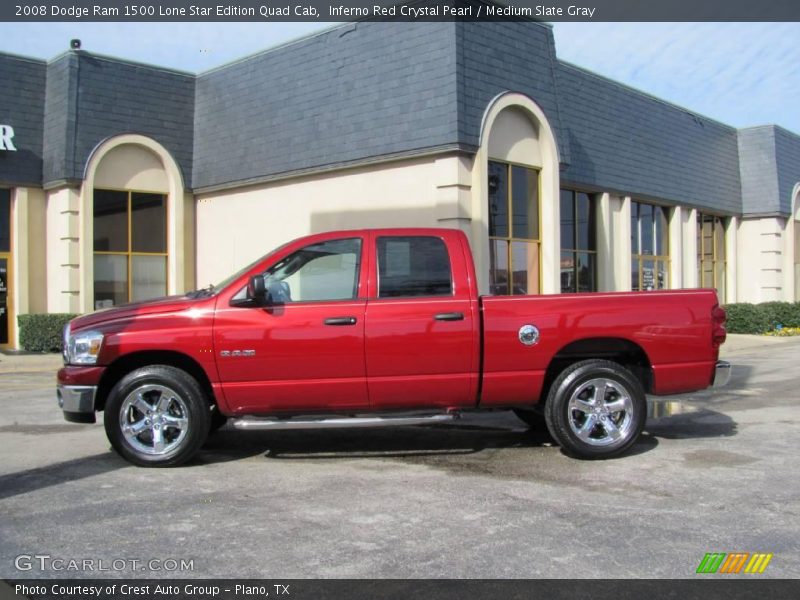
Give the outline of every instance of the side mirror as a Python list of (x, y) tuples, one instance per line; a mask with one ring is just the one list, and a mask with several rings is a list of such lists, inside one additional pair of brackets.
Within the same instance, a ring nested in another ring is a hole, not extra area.
[(263, 275), (255, 275), (250, 277), (247, 287), (247, 300), (259, 305), (263, 305), (267, 304), (267, 291)]

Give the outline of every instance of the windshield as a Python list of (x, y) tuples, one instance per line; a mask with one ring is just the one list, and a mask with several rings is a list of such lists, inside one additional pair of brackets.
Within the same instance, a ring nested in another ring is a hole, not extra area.
[(196, 296), (200, 294), (205, 294), (210, 295), (217, 294), (260, 262), (266, 259), (288, 245), (288, 242), (287, 242), (269, 252), (267, 255), (262, 256), (216, 284), (211, 284), (205, 288), (200, 289), (190, 293), (186, 296)]

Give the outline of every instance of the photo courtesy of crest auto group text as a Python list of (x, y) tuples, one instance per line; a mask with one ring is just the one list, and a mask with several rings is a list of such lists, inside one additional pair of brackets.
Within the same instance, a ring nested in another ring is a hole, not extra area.
[(711, 0), (656, 5), (613, 0), (592, 3), (471, 0), (233, 2), (53, 0), (0, 5), (0, 294), (0, 594), (20, 600), (435, 598), (582, 597), (590, 580), (623, 597), (792, 598), (800, 572), (800, 475), (797, 458), (800, 343), (800, 111), (800, 6), (773, 0), (755, 6)]

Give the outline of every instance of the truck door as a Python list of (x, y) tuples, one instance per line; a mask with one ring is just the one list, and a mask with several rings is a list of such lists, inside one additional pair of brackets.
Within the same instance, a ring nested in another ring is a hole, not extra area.
[(273, 296), (271, 306), (218, 306), (214, 329), (214, 346), (220, 379), (229, 409), (239, 414), (252, 414), (291, 411), (364, 409), (368, 407), (364, 353), (364, 322), (367, 267), (362, 259), (364, 240), (360, 235), (350, 237), (317, 241), (291, 253), (266, 270), (263, 276)]
[(470, 300), (469, 280), (459, 240), (453, 235), (448, 242), (441, 235), (397, 235), (375, 232), (372, 244), (375, 255), (369, 300), (367, 304), (365, 342), (370, 403), (373, 409), (395, 409), (474, 406), (477, 365), (477, 315), (473, 314), (474, 303)]

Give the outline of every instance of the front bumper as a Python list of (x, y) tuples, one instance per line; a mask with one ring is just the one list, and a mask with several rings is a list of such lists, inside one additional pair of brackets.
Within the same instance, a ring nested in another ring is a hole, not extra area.
[(96, 423), (95, 408), (95, 400), (97, 392), (97, 386), (70, 385), (57, 384), (57, 398), (59, 406), (63, 411), (65, 420), (78, 423)]
[(716, 388), (726, 386), (730, 379), (732, 370), (732, 365), (726, 361), (717, 361), (713, 383), (713, 387)]
[(67, 421), (81, 423), (96, 423), (95, 412), (97, 408), (97, 389), (106, 367), (102, 366), (75, 366), (69, 365), (60, 369), (57, 374), (57, 397), (59, 405), (64, 410), (64, 416)]

